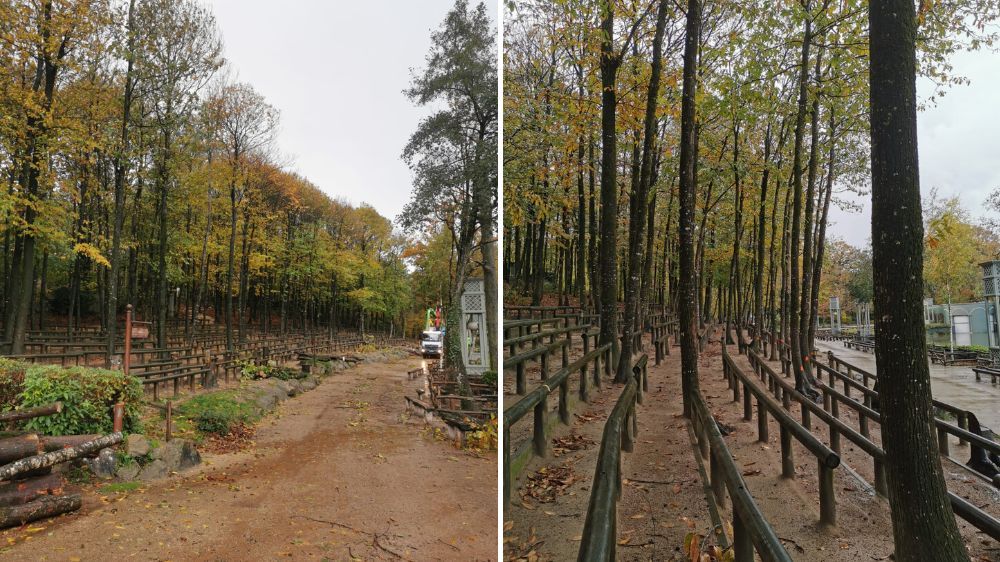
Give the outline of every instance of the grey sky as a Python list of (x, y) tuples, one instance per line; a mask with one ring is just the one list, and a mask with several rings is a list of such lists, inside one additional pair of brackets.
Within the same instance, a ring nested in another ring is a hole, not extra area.
[[(224, 38), (225, 52), (238, 80), (252, 84), (282, 114), (276, 147), (292, 168), (329, 194), (357, 204), (366, 202), (392, 220), (410, 197), (411, 173), (400, 157), (404, 145), (427, 110), (415, 107), (401, 92), (410, 85), (410, 68), (421, 69), (430, 46), (430, 36), (454, 4), (454, 0), (393, 1), (389, 2), (310, 0), (209, 0)], [(495, 20), (497, 0), (485, 3)]]
[[(972, 84), (952, 87), (933, 107), (918, 113), (918, 136), (922, 194), (926, 200), (931, 189), (936, 187), (940, 197), (959, 196), (963, 207), (975, 217), (983, 216), (983, 203), (989, 192), (1000, 185), (1000, 159), (997, 154), (1000, 143), (1000, 110), (997, 106), (997, 93), (1000, 88), (1000, 54), (984, 52), (961, 53), (953, 57), (954, 73), (970, 78)], [(831, 222), (828, 232), (857, 246), (864, 245), (871, 235), (870, 195), (863, 197), (865, 207), (862, 213), (846, 213), (838, 209), (831, 209), (830, 216)], [(918, 84), (918, 95), (925, 100), (931, 91), (928, 83)]]

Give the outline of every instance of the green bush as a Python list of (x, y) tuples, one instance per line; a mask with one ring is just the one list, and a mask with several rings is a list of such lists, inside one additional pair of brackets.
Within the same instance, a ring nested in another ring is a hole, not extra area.
[(128, 433), (141, 433), (141, 414), (142, 386), (140, 380), (118, 371), (84, 367), (31, 366), (26, 372), (20, 406), (25, 408), (39, 406), (61, 401), (64, 407), (62, 413), (28, 420), (24, 425), (25, 429), (49, 435), (108, 433), (113, 429), (112, 408), (117, 401), (125, 402), (124, 430)]
[(5, 411), (13, 409), (18, 403), (19, 395), (24, 391), (24, 382), (25, 374), (30, 365), (25, 363), (3, 358), (0, 358), (0, 411)]
[(200, 395), (187, 401), (178, 408), (178, 413), (193, 421), (197, 429), (202, 432), (220, 435), (228, 435), (238, 424), (251, 424), (260, 419), (261, 414), (258, 408), (252, 403), (242, 401), (229, 391), (224, 391)]
[(496, 371), (487, 371), (482, 374), (481, 379), (481, 384), (490, 384), (495, 386), (497, 383), (497, 375)]
[(283, 380), (301, 379), (306, 377), (306, 374), (298, 370), (284, 367), (269, 365), (257, 365), (251, 362), (242, 363), (241, 372), (241, 378), (244, 380), (254, 380), (268, 378), (273, 378)]

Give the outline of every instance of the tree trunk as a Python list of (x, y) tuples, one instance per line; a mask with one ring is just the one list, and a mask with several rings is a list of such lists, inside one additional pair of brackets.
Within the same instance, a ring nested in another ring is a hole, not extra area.
[(798, 86), (799, 90), (793, 153), (792, 188), (792, 213), (789, 254), (789, 281), (790, 287), (789, 302), (786, 302), (790, 334), (785, 338), (790, 345), (790, 352), (796, 390), (804, 394), (811, 394), (811, 389), (804, 375), (802, 340), (800, 332), (800, 302), (799, 249), (803, 193), (802, 176), (802, 156), (807, 105), (809, 70), (809, 48), (811, 40), (811, 21), (808, 13), (810, 4), (807, 0), (805, 6), (806, 16), (801, 51), (800, 70)]
[(64, 478), (57, 474), (47, 474), (39, 477), (0, 484), (0, 507), (7, 507), (25, 504), (45, 496), (56, 496), (61, 495), (65, 484)]
[(5, 528), (22, 525), (26, 523), (58, 515), (79, 509), (83, 503), (79, 494), (59, 497), (45, 497), (22, 505), (0, 508), (0, 528)]
[(74, 447), (70, 447), (39, 455), (24, 458), (0, 467), (0, 480), (8, 480), (20, 474), (41, 468), (49, 467), (59, 463), (78, 458), (122, 442), (124, 438), (123, 432), (116, 432), (87, 442)]
[(686, 23), (681, 114), (679, 214), (679, 231), (680, 237), (679, 260), (680, 271), (678, 301), (681, 344), (683, 412), (689, 419), (693, 414), (692, 399), (699, 393), (697, 323), (695, 315), (697, 298), (694, 276), (694, 212), (697, 183), (695, 154), (697, 139), (695, 132), (696, 112), (696, 78), (698, 47), (701, 25), (701, 11), (700, 0), (688, 0)]
[(886, 473), (897, 560), (965, 561), (969, 559), (952, 511), (932, 428), (934, 423), (923, 319), (923, 283), (913, 281), (922, 278), (924, 236), (920, 202), (915, 78), (916, 74), (915, 38), (917, 21), (912, 0), (888, 0), (870, 4), (871, 65), (870, 70), (873, 253), (876, 361), (879, 378), (883, 445), (886, 455)]
[(133, 15), (135, 0), (130, 0), (128, 11), (126, 32), (128, 36), (127, 45), (127, 60), (121, 121), (119, 150), (115, 153), (114, 168), (114, 194), (112, 222), (112, 238), (106, 307), (105, 314), (107, 321), (106, 330), (107, 354), (105, 367), (110, 369), (115, 351), (118, 302), (118, 280), (121, 264), (121, 241), (125, 212), (125, 184), (127, 169), (129, 145), (129, 127), (134, 86), (133, 73), (134, 52)]
[(622, 384), (627, 383), (631, 375), (632, 347), (639, 320), (638, 316), (643, 252), (643, 241), (646, 234), (646, 223), (645, 219), (648, 203), (648, 194), (654, 158), (652, 154), (654, 141), (656, 136), (656, 115), (662, 60), (662, 43), (666, 23), (667, 5), (666, 0), (660, 0), (653, 46), (653, 54), (650, 79), (648, 87), (641, 156), (638, 179), (634, 186), (631, 199), (627, 261), (627, 274), (625, 285), (625, 313), (621, 349), (615, 381)]
[(614, 7), (612, 2), (602, 5), (601, 27), (603, 34), (601, 49), (600, 69), (602, 88), (601, 125), (601, 236), (599, 248), (600, 338), (600, 345), (611, 344), (613, 358), (617, 359), (619, 351), (617, 341), (617, 288), (618, 282), (617, 259), (618, 196), (617, 177), (616, 94), (616, 77), (619, 61), (613, 50), (614, 24)]

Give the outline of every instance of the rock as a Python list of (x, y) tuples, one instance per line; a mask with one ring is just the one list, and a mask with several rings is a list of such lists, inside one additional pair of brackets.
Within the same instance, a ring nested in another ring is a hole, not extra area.
[(136, 463), (130, 463), (130, 464), (119, 467), (117, 471), (117, 477), (124, 481), (132, 481), (136, 479), (140, 471), (140, 466)]
[[(139, 480), (147, 481), (167, 477), (170, 471), (166, 462), (160, 459), (157, 459), (144, 466), (138, 476)], [(160, 450), (161, 449), (157, 449), (153, 452)]]
[(279, 379), (273, 381), (273, 388), (277, 389), (278, 391), (283, 392), (286, 397), (292, 395), (294, 387), (290, 381), (284, 381)]
[(130, 456), (136, 458), (147, 455), (151, 451), (151, 446), (148, 440), (141, 434), (129, 434), (125, 440), (125, 452)]
[(296, 380), (288, 381), (292, 387), (289, 394), (291, 396), (296, 396), (302, 393), (303, 391), (302, 385), (301, 381)]
[(157, 460), (163, 461), (168, 471), (181, 471), (194, 466), (201, 462), (200, 455), (195, 447), (190, 441), (183, 439), (174, 439), (153, 450), (152, 457)]
[(110, 478), (114, 476), (117, 466), (117, 460), (114, 451), (109, 448), (104, 448), (95, 459), (85, 459), (92, 473), (99, 478)]
[(311, 379), (306, 379), (300, 382), (300, 387), (303, 392), (312, 390), (316, 388), (318, 384)]
[(277, 398), (273, 393), (263, 392), (255, 399), (256, 406), (262, 411), (266, 412), (274, 408), (277, 403)]

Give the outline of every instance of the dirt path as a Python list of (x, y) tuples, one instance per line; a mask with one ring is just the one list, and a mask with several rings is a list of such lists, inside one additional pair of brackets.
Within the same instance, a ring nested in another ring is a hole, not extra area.
[(403, 394), (410, 391), (405, 372), (420, 365), (417, 359), (383, 363), (365, 363), (327, 378), (317, 389), (287, 401), (260, 425), (253, 450), (222, 456), (205, 455), (202, 468), (126, 495), (86, 493), (82, 512), (3, 533), (3, 542), (15, 544), (0, 553), (4, 560), (102, 560), (107, 558), (149, 560), (266, 560), (286, 559), (337, 560), (496, 560), (497, 454), (477, 455), (459, 450), (424, 427), (423, 420), (409, 420), (403, 413)]
[[(683, 560), (681, 549), (687, 532), (710, 533), (712, 528), (695, 458), (681, 414), (680, 387), (680, 358), (676, 352), (659, 367), (649, 366), (649, 393), (637, 412), (638, 429), (634, 453), (622, 453), (623, 490), (618, 507), (617, 553), (620, 560)], [(573, 560), (578, 554), (604, 425), (622, 390), (622, 386), (611, 383), (602, 372), (602, 388), (591, 388), (590, 403), (577, 403), (570, 426), (556, 424), (551, 439), (553, 453), (549, 458), (533, 458), (515, 483), (509, 512), (505, 514), (504, 552), (506, 560)], [(529, 436), (531, 423), (529, 418), (522, 421), (518, 435)], [(576, 396), (579, 377), (571, 377), (570, 394)], [(556, 416), (555, 403), (550, 400), (551, 415)], [(583, 353), (577, 348), (574, 357)]]

